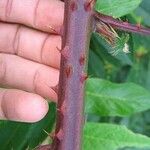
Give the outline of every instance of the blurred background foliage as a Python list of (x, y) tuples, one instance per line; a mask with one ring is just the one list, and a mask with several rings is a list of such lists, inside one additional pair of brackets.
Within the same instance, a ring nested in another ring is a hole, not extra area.
[[(150, 93), (150, 37), (146, 36), (129, 33), (129, 38), (128, 42), (130, 53), (127, 54), (121, 51), (116, 55), (111, 55), (112, 48), (104, 39), (97, 34), (93, 32), (91, 39), (90, 45), (89, 62), (88, 73), (90, 78), (99, 78), (107, 80), (113, 83), (125, 83), (132, 82), (142, 87)], [(49, 103), (50, 108), (49, 112), (45, 118), (39, 122), (31, 124), (24, 123), (20, 123), (8, 121), (0, 121), (0, 150), (26, 150), (34, 149), (38, 145), (42, 143), (46, 139), (51, 140), (48, 134), (54, 129), (56, 113), (55, 104)], [(147, 111), (140, 111), (131, 115), (122, 117), (118, 116), (102, 116), (89, 113), (86, 114), (87, 122), (105, 123), (112, 124), (125, 125), (129, 129), (136, 133), (139, 133), (145, 135), (150, 136), (150, 111), (147, 107)], [(150, 27), (150, 0), (143, 0), (138, 8), (135, 4), (136, 9), (128, 14), (129, 12), (125, 10), (120, 13), (123, 15), (120, 15), (122, 20), (127, 20), (132, 23), (140, 23), (145, 26)], [(121, 150), (150, 150), (150, 149), (134, 148), (125, 147)], [(109, 14), (104, 8), (102, 12)], [(108, 150), (106, 147), (102, 150)], [(115, 17), (118, 17), (118, 12)], [(137, 0), (139, 4), (140, 1), (141, 0)], [(130, 89), (131, 94), (132, 93), (132, 89)], [(124, 16), (124, 12), (126, 15)], [(138, 93), (138, 89), (136, 92)], [(128, 1), (124, 0), (122, 1)], [(133, 90), (134, 92), (134, 86)]]
[[(89, 72), (90, 76), (95, 77), (101, 78), (117, 83), (132, 82), (137, 84), (143, 87), (149, 91), (150, 93), (150, 37), (148, 36), (138, 35), (139, 34), (130, 33), (130, 37), (128, 42), (129, 46), (130, 52), (129, 54), (123, 54), (121, 53), (116, 56), (113, 56), (107, 52), (110, 51), (104, 43), (104, 41), (102, 38), (98, 38), (96, 34), (93, 34), (92, 39), (91, 37), (89, 64)], [(150, 110), (145, 111), (137, 113), (128, 117), (100, 117), (91, 115), (88, 119), (91, 120), (100, 122), (117, 123), (115, 124), (125, 125), (134, 132), (143, 134), (149, 136), (150, 136)], [(150, 1), (148, 0), (143, 0), (139, 7), (134, 11), (127, 15), (123, 17), (122, 16), (122, 20), (127, 20), (132, 23), (137, 24), (135, 23), (140, 23), (145, 26), (150, 27)], [(122, 150), (150, 150), (150, 148), (144, 149), (140, 148), (125, 148)]]

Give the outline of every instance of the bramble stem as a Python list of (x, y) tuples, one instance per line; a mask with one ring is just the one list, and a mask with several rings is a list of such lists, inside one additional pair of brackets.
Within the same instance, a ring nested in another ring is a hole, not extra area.
[(82, 131), (84, 120), (84, 112), (83, 114), (84, 106), (84, 81), (86, 78), (86, 73), (88, 53), (90, 37), (91, 29), (90, 31), (91, 24), (92, 12), (89, 5), (87, 5), (87, 1), (83, 0), (65, 0), (65, 13), (63, 37), (62, 47), (61, 54), (61, 61), (60, 74), (59, 85), (57, 113), (57, 118), (56, 129), (52, 147), (53, 150), (80, 150), (82, 141), (81, 139), (82, 135)]
[(109, 25), (110, 25), (114, 28), (119, 29), (117, 30), (122, 30), (128, 32), (132, 32), (141, 34), (150, 35), (150, 28), (146, 28), (141, 26), (142, 25), (134, 25), (127, 22), (124, 22), (120, 20), (114, 19), (113, 17), (102, 14), (98, 12), (96, 12), (95, 11), (94, 16), (96, 19), (96, 20), (101, 21), (108, 24)]
[(95, 18), (95, 21), (101, 21), (117, 29), (129, 32), (133, 32), (148, 35), (150, 35), (150, 28), (146, 28), (139, 25), (133, 25), (127, 22), (124, 22), (113, 18), (113, 17), (109, 16), (96, 12), (93, 13), (92, 8), (91, 9), (93, 0), (65, 0), (64, 28), (63, 33), (62, 39), (63, 39), (62, 43), (61, 58), (60, 74), (59, 85), (58, 98), (57, 113), (57, 117), (56, 128), (54, 136), (52, 145), (39, 146), (37, 150), (44, 150), (48, 149), (55, 150), (80, 150), (82, 141), (82, 130), (84, 122), (84, 82), (87, 77), (86, 73), (87, 67), (87, 62), (89, 45), (92, 23), (92, 18)]

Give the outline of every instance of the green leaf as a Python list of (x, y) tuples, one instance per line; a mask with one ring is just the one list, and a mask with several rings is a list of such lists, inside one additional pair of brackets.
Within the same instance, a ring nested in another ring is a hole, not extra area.
[[(150, 91), (150, 47), (149, 45), (150, 41), (150, 37), (148, 36), (139, 35), (135, 34), (132, 34), (132, 39), (134, 44), (133, 46), (134, 58), (134, 62), (132, 67), (129, 72), (127, 80), (130, 81), (134, 82), (141, 85), (147, 89), (149, 89)], [(129, 16), (128, 17), (129, 22), (137, 22), (141, 21), (143, 25), (144, 24), (148, 26), (150, 26), (150, 19), (146, 19), (150, 16), (150, 1), (144, 0), (143, 1), (140, 6), (134, 13), (135, 14), (131, 13), (133, 14)], [(138, 16), (142, 16), (142, 18), (140, 17)]]
[(126, 116), (139, 112), (147, 110), (150, 108), (150, 93), (145, 89), (133, 83), (124, 83), (120, 84), (112, 83), (108, 81), (96, 78), (91, 78), (87, 81), (86, 88), (86, 113), (99, 115), (108, 116)]
[[(110, 45), (109, 46), (106, 42), (106, 41), (97, 34), (95, 33), (93, 33), (91, 38), (90, 47), (89, 61), (88, 64), (89, 64), (88, 71), (89, 76), (95, 77), (106, 78), (104, 79), (114, 80), (115, 77), (116, 79), (116, 73), (117, 75), (121, 68), (121, 67), (126, 66), (131, 66), (132, 64), (132, 62), (129, 56), (130, 56), (130, 52), (129, 54), (127, 54), (123, 52), (116, 55), (109, 54), (114, 50)], [(125, 69), (122, 70), (126, 71)]]
[(84, 132), (84, 140), (83, 149), (86, 150), (117, 150), (118, 148), (129, 147), (140, 147), (138, 148), (150, 147), (150, 138), (140, 134), (136, 134), (129, 130), (124, 126), (110, 124), (102, 123), (104, 124), (92, 123), (88, 123), (85, 125)]
[(150, 19), (146, 19), (149, 18), (150, 14), (150, 6), (149, 8), (150, 4), (150, 1), (148, 0), (143, 0), (141, 4), (134, 12), (135, 13), (131, 13), (131, 15), (134, 19), (136, 22), (140, 22), (145, 25), (148, 26), (150, 26)]
[(1, 121), (0, 124), (0, 149), (3, 150), (12, 150), (10, 149), (19, 150), (23, 150), (27, 148), (33, 149), (34, 148), (44, 140), (47, 136), (47, 135), (44, 131), (50, 132), (51, 131), (54, 124), (55, 118), (55, 105), (51, 103), (49, 106), (50, 107), (50, 111), (48, 113), (46, 117), (39, 122), (30, 124), (28, 123), (21, 123), (6, 121)]
[(112, 16), (115, 18), (117, 18), (125, 15), (128, 14), (134, 10), (134, 9), (138, 7), (138, 6), (141, 2), (141, 0), (97, 0), (95, 7), (96, 11), (97, 11), (104, 14)]

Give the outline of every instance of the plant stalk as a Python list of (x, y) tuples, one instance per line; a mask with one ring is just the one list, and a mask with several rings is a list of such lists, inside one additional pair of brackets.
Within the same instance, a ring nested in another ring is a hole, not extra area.
[(150, 33), (150, 28), (147, 28), (140, 25), (141, 24), (134, 25), (127, 22), (124, 22), (120, 20), (114, 19), (113, 17), (102, 14), (98, 12), (95, 12), (94, 14), (94, 18), (95, 17), (97, 21), (101, 21), (108, 24), (109, 25), (110, 25), (114, 28), (120, 30), (128, 32), (141, 34), (148, 35), (149, 37)]
[(92, 15), (91, 2), (87, 2), (86, 0), (65, 0), (65, 13), (64, 26), (62, 40), (61, 60), (60, 75), (59, 83), (58, 98), (57, 115), (56, 128), (54, 137), (52, 145), (52, 150), (80, 150), (82, 141), (82, 132), (84, 121), (84, 84), (87, 77), (86, 75), (87, 65), (88, 52), (90, 39), (92, 20)]

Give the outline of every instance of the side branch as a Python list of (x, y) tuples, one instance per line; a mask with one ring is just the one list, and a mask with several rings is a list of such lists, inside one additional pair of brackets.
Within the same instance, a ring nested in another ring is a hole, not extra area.
[(150, 35), (150, 28), (146, 28), (141, 26), (142, 25), (137, 24), (139, 25), (134, 25), (127, 22), (124, 22), (120, 20), (114, 19), (113, 17), (102, 14), (98, 12), (96, 12), (95, 11), (94, 16), (97, 21), (101, 21), (107, 24), (113, 26), (111, 27), (115, 28), (119, 30), (123, 30), (124, 31), (137, 33), (141, 34)]

